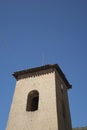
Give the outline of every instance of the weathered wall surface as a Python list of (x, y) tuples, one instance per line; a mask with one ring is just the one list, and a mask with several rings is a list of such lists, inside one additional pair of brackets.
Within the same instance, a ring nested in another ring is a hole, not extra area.
[(64, 82), (59, 75), (57, 71), (56, 72), (56, 91), (57, 103), (57, 107), (58, 121), (58, 130), (72, 130), (71, 121), (70, 113), (69, 104), (67, 91), (67, 87)]
[[(17, 81), (14, 95), (12, 104), (11, 109), (9, 116), (8, 124), (7, 125), (7, 129), (5, 130), (58, 130), (57, 117), (56, 100), (56, 95), (55, 78), (55, 72), (53, 72), (51, 73), (45, 74), (33, 77), (29, 77), (27, 78), (21, 79)], [(32, 112), (28, 112), (26, 111), (27, 97), (28, 93), (33, 90), (38, 90), (39, 94), (39, 107), (37, 111)]]

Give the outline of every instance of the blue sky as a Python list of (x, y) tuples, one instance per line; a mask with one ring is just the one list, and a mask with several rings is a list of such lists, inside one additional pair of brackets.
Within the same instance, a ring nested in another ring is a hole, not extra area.
[(87, 0), (31, 0), (0, 0), (0, 101), (1, 105), (0, 112), (0, 130), (5, 130), (11, 103), (15, 87), (16, 80), (12, 77), (12, 73), (20, 70), (40, 66), (44, 64), (53, 64), (58, 63), (61, 68), (65, 74), (67, 78), (72, 85), (72, 90), (69, 90), (69, 97), (70, 107), (72, 122), (72, 127), (81, 126), (87, 126), (87, 102), (86, 104), (87, 96), (87, 69), (86, 71), (87, 65), (87, 9)]

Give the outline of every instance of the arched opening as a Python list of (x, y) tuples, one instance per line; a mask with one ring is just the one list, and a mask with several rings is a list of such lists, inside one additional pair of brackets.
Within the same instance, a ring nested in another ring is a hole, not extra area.
[(28, 94), (27, 101), (26, 111), (34, 111), (38, 110), (39, 96), (39, 92), (37, 90), (33, 90)]

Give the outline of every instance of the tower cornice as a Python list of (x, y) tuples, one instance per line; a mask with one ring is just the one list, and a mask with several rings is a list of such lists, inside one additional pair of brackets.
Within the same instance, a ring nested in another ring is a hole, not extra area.
[(41, 67), (32, 68), (20, 71), (14, 72), (13, 75), (16, 79), (16, 80), (30, 76), (28, 77), (30, 77), (43, 74), (49, 73), (55, 70), (56, 68), (56, 70), (59, 74), (62, 79), (66, 85), (67, 87), (67, 89), (72, 88), (72, 86), (69, 82), (64, 74), (60, 68), (58, 64), (52, 64), (54, 65), (49, 64), (48, 65), (40, 66)]

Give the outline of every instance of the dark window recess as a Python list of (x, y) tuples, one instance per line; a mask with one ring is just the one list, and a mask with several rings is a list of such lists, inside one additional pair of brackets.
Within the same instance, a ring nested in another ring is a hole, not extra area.
[(26, 111), (34, 111), (38, 110), (39, 96), (39, 95), (38, 91), (34, 90), (32, 91), (28, 94), (27, 101)]
[(38, 97), (34, 97), (32, 100), (31, 109), (31, 111), (34, 111), (38, 109)]

